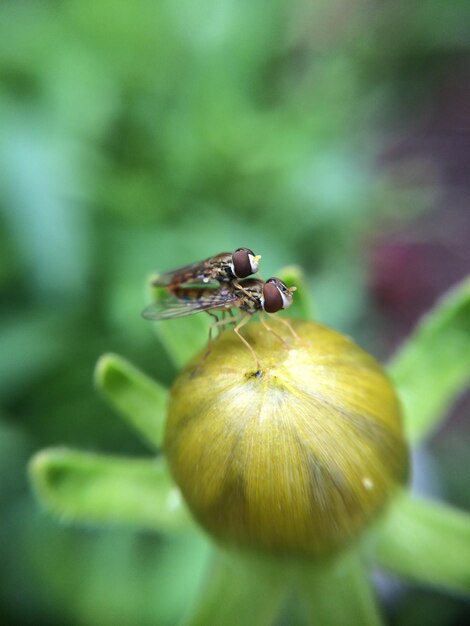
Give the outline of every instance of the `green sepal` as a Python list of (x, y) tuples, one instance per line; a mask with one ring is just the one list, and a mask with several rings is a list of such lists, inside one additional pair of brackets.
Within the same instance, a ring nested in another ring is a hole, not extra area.
[(279, 564), (271, 561), (264, 561), (241, 554), (225, 553), (217, 550), (195, 604), (183, 620), (181, 626), (239, 626), (244, 623), (253, 626), (271, 626), (275, 623), (286, 597), (288, 579)]
[(397, 387), (404, 409), (405, 429), (409, 439), (415, 441), (423, 438), (437, 426), (455, 399), (466, 387), (470, 381), (470, 279), (467, 279), (447, 294), (423, 319), (415, 331), (389, 363), (388, 370)]
[(292, 303), (288, 310), (288, 317), (292, 317), (296, 319), (307, 320), (314, 320), (314, 310), (313, 299), (303, 271), (299, 266), (292, 265), (282, 268), (278, 273), (278, 277), (289, 287), (296, 287)]
[(380, 565), (401, 576), (415, 581), (466, 593), (470, 593), (470, 515), (464, 513), (442, 504), (414, 498), (404, 493), (398, 497), (377, 530), (375, 547), (377, 559)]
[(149, 443), (153, 449), (159, 449), (162, 444), (168, 394), (167, 389), (150, 378), (121, 357), (113, 354), (105, 354), (98, 360), (95, 370), (95, 382), (97, 387), (111, 404), (142, 437)]
[(372, 586), (367, 576), (366, 570), (358, 553), (352, 551), (341, 555), (332, 561), (319, 564), (311, 563), (305, 563), (298, 571), (298, 586), (302, 595), (301, 600), (307, 615), (306, 623), (318, 626), (342, 626), (346, 623), (367, 626), (380, 626), (382, 622)]
[(165, 462), (160, 458), (153, 460), (136, 460), (80, 452), (63, 448), (42, 450), (30, 460), (29, 474), (36, 495), (47, 511), (66, 522), (102, 525), (121, 523), (160, 532), (179, 531), (194, 527), (180, 494), (169, 474)]

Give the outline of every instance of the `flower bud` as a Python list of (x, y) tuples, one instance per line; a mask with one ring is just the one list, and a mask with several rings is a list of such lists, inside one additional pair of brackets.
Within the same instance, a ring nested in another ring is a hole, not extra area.
[(165, 448), (171, 472), (194, 516), (211, 535), (223, 544), (278, 554), (319, 557), (329, 555), (350, 543), (379, 512), (399, 485), (406, 481), (408, 473), (408, 453), (403, 437), (399, 404), (391, 383), (376, 360), (343, 335), (313, 322), (293, 322), (298, 340), (274, 319), (269, 323), (279, 336), (252, 322), (241, 331), (254, 349), (261, 364), (261, 372), (255, 371), (252, 355), (233, 332), (226, 332), (215, 342), (207, 359), (199, 356), (190, 363), (177, 379), (172, 390), (165, 439)]

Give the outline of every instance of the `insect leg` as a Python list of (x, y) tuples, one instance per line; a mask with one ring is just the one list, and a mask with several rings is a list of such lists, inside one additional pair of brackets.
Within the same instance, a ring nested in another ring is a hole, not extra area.
[[(221, 316), (221, 320), (225, 320), (226, 316), (226, 310), (222, 310)], [(220, 330), (222, 329), (219, 329), (219, 333), (220, 335)]]
[(295, 331), (288, 320), (284, 318), (280, 317), (276, 317), (276, 321), (281, 322), (285, 325), (296, 340), (300, 339), (298, 334)]
[(251, 314), (247, 313), (241, 317), (239, 321), (234, 328), (234, 331), (240, 339), (245, 345), (251, 353), (255, 361), (257, 370), (259, 372), (261, 371), (261, 367), (258, 359), (256, 353), (253, 348), (245, 338), (241, 335), (240, 330), (251, 318)]
[(216, 314), (210, 311), (206, 311), (206, 313), (214, 319), (215, 319), (215, 323), (214, 321), (209, 328), (208, 345), (208, 352), (210, 352), (212, 341), (212, 333), (213, 329), (219, 320), (219, 319)]
[(259, 319), (264, 328), (271, 333), (281, 341), (285, 347), (289, 349), (291, 347), (290, 346), (286, 340), (269, 326), (264, 317), (264, 312), (260, 311)]
[(229, 311), (230, 315), (230, 317), (229, 318), (225, 318), (219, 319), (211, 325), (211, 329), (216, 328), (222, 328), (223, 326), (236, 323), (239, 319), (235, 317), (231, 311)]
[[(223, 330), (223, 326), (231, 323), (235, 323), (236, 321), (235, 317), (231, 309), (223, 309), (221, 312), (221, 320), (217, 319), (217, 323), (214, 323), (214, 325), (217, 325), (219, 335)], [(230, 319), (226, 319), (227, 312), (230, 316)]]
[[(206, 311), (211, 317), (215, 318), (216, 322), (212, 323), (209, 329), (209, 333), (208, 346), (207, 350), (204, 355), (202, 361), (204, 361), (209, 355), (211, 351), (212, 347), (212, 333), (214, 328), (218, 328), (219, 332), (221, 331), (223, 326), (226, 325), (235, 323), (237, 320), (233, 316), (233, 312), (229, 311), (231, 315), (227, 320), (224, 316), (220, 319), (212, 312)], [(226, 313), (222, 310), (222, 314)]]
[(257, 299), (255, 295), (247, 290), (236, 280), (233, 280), (233, 285), (248, 297), (251, 301), (255, 301), (255, 303)]

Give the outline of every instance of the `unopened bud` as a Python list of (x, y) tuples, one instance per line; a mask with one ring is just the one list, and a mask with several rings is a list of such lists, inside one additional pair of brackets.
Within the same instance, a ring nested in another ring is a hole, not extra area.
[(406, 481), (408, 474), (408, 452), (403, 436), (399, 403), (389, 379), (375, 359), (343, 335), (315, 323), (294, 322), (298, 340), (273, 319), (270, 324), (290, 347), (256, 323), (247, 324), (242, 332), (255, 351), (261, 365), (261, 372), (254, 372), (253, 357), (233, 332), (226, 332), (215, 342), (207, 359), (200, 356), (191, 362), (178, 378), (172, 390), (165, 442), (166, 452), (171, 471), (195, 517), (206, 530), (221, 543), (270, 553), (319, 557), (332, 554), (355, 539), (384, 506), (397, 488)]

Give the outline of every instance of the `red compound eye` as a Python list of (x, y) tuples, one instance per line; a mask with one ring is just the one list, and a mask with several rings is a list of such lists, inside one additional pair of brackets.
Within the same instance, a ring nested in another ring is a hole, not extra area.
[(250, 259), (250, 255), (254, 258), (254, 253), (250, 250), (246, 248), (240, 248), (233, 253), (232, 258), (234, 270), (236, 277), (241, 278), (245, 278), (249, 276), (254, 273), (251, 263)]
[(268, 281), (263, 287), (264, 305), (264, 310), (269, 313), (274, 313), (284, 308), (284, 304), (282, 296), (280, 291), (278, 287), (273, 283)]

